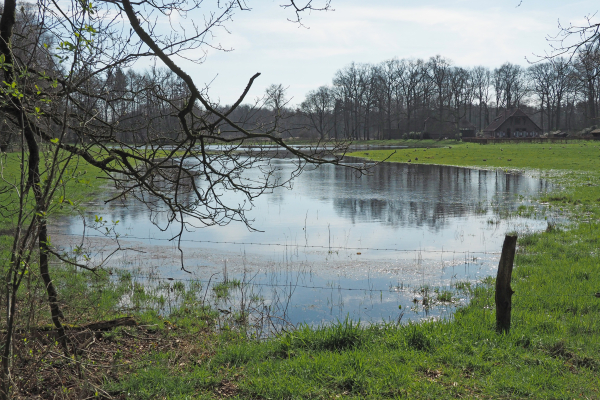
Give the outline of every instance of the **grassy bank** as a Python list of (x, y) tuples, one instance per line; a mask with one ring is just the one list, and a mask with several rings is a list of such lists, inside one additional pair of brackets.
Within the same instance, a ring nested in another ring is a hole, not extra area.
[[(156, 399), (250, 398), (263, 399), (405, 398), (409, 399), (478, 398), (497, 399), (534, 398), (568, 399), (579, 398), (600, 398), (600, 299), (593, 295), (600, 290), (600, 145), (594, 141), (571, 144), (517, 144), (484, 146), (451, 142), (447, 147), (356, 152), (353, 156), (398, 162), (425, 163), (534, 171), (559, 184), (559, 189), (540, 200), (571, 217), (569, 226), (549, 226), (546, 231), (520, 237), (513, 278), (513, 313), (511, 334), (502, 335), (495, 333), (493, 279), (468, 288), (474, 299), (449, 321), (428, 321), (420, 324), (361, 326), (355, 321), (341, 321), (336, 325), (317, 328), (302, 327), (266, 341), (254, 340), (241, 325), (205, 307), (202, 287), (177, 287), (175, 282), (151, 292), (133, 278), (113, 271), (97, 276), (57, 268), (64, 304), (72, 306), (67, 317), (80, 322), (134, 314), (141, 326), (117, 328), (87, 346), (79, 356), (88, 378), (78, 382), (76, 364), (47, 356), (36, 387), (45, 398), (57, 390), (73, 398), (76, 384), (86, 386), (87, 392), (106, 398)], [(157, 311), (178, 292), (182, 303), (161, 316)], [(125, 305), (120, 299), (125, 294), (129, 300)], [(69, 377), (62, 382), (55, 377)]]
[(447, 141), (439, 147), (430, 146), (434, 141), (406, 141), (406, 143), (417, 145), (421, 148), (386, 150), (370, 150), (354, 152), (348, 155), (361, 157), (379, 161), (386, 159), (391, 162), (409, 162), (423, 164), (437, 164), (476, 167), (512, 169), (538, 169), (547, 171), (556, 169), (595, 172), (600, 166), (600, 142), (588, 141), (582, 141), (575, 143), (518, 143), (483, 145), (468, 143)]
[[(63, 184), (58, 186), (53, 203), (49, 210), (49, 218), (76, 213), (74, 207), (81, 207), (83, 203), (93, 200), (96, 194), (102, 190), (102, 186), (106, 184), (106, 180), (100, 179), (102, 175), (101, 171), (94, 167), (87, 164), (83, 165), (71, 161), (66, 168), (64, 162), (60, 167), (65, 167), (62, 180)], [(21, 154), (14, 152), (0, 154), (1, 169), (1, 176), (0, 185), (3, 189), (0, 196), (0, 206), (2, 210), (0, 214), (0, 235), (9, 234), (15, 223), (18, 212), (19, 200), (18, 190), (20, 190), (19, 184), (21, 179)], [(26, 210), (32, 210), (33, 196), (30, 190), (30, 195), (25, 197)], [(40, 169), (43, 176), (46, 172), (44, 159), (42, 159)]]
[[(86, 208), (85, 203), (97, 200), (97, 195), (105, 190), (105, 187), (112, 184), (105, 173), (81, 159), (75, 157), (71, 158), (67, 152), (58, 152), (59, 167), (55, 172), (55, 177), (60, 171), (62, 177), (56, 185), (56, 191), (48, 211), (49, 220), (65, 215), (73, 215)], [(0, 236), (11, 232), (17, 217), (19, 204), (19, 196), (18, 192), (20, 189), (22, 156), (20, 152), (0, 153)], [(54, 159), (54, 153), (41, 152), (40, 168), (41, 180), (47, 179), (51, 166), (49, 161)], [(25, 197), (26, 211), (32, 211), (33, 195), (31, 189)], [(153, 151), (153, 158), (156, 162), (169, 154), (166, 150)], [(97, 148), (92, 148), (90, 152), (100, 159), (108, 154), (104, 151), (93, 152)], [(175, 152), (175, 157), (183, 155), (183, 151)], [(144, 154), (144, 149), (139, 149), (140, 154)]]

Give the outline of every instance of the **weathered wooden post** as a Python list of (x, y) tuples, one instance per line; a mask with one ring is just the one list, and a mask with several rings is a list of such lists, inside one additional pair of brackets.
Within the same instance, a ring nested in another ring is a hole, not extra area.
[(497, 274), (495, 292), (496, 314), (496, 330), (501, 333), (508, 333), (510, 330), (511, 314), (511, 299), (513, 291), (510, 285), (517, 240), (517, 236), (506, 235), (502, 250)]

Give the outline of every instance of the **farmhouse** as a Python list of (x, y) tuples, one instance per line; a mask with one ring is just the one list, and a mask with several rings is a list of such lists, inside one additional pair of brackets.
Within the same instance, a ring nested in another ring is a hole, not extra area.
[(542, 129), (528, 116), (524, 112), (517, 108), (513, 108), (500, 113), (489, 126), (484, 129), (482, 133), (484, 138), (526, 138), (539, 137), (542, 133)]
[(477, 127), (473, 124), (463, 117), (459, 122), (458, 125), (460, 133), (461, 133), (461, 137), (465, 138), (474, 137), (476, 136)]
[(424, 139), (441, 139), (445, 137), (453, 137), (459, 131), (456, 129), (456, 125), (449, 121), (440, 120), (435, 117), (429, 117), (424, 121), (423, 136)]
[(441, 139), (445, 137), (452, 138), (458, 133), (460, 132), (463, 137), (475, 137), (475, 133), (477, 128), (464, 117), (458, 121), (458, 125), (452, 121), (443, 121), (433, 117), (429, 117), (424, 122), (423, 137), (426, 139)]

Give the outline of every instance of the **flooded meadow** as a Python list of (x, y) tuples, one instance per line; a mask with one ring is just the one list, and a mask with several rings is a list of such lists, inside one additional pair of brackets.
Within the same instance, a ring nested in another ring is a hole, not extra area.
[[(361, 176), (351, 169), (330, 165), (308, 168), (294, 180), (292, 188), (278, 188), (257, 198), (247, 214), (252, 229), (241, 222), (185, 230), (179, 242), (171, 240), (178, 232), (178, 226), (167, 224), (167, 215), (152, 213), (143, 205), (131, 200), (87, 205), (89, 212), (57, 221), (53, 228), (53, 241), (68, 250), (80, 245), (85, 232), (85, 245), (92, 249), (91, 256), (99, 259), (111, 253), (118, 244), (101, 233), (90, 228), (99, 217), (112, 224), (122, 250), (112, 256), (107, 265), (127, 274), (149, 290), (176, 302), (172, 285), (193, 286), (203, 301), (208, 301), (224, 313), (246, 312), (255, 317), (267, 315), (275, 317), (284, 324), (320, 324), (349, 318), (366, 322), (401, 322), (450, 317), (457, 306), (467, 303), (474, 287), (495, 274), (504, 235), (508, 232), (524, 233), (546, 228), (549, 216), (545, 209), (530, 200), (552, 188), (549, 183), (534, 176), (495, 170), (478, 170), (444, 166), (383, 163), (372, 167), (369, 174)], [(278, 174), (287, 177), (296, 167), (289, 159), (272, 160)], [(224, 193), (234, 204), (239, 193)], [(105, 198), (112, 194), (108, 189)]]

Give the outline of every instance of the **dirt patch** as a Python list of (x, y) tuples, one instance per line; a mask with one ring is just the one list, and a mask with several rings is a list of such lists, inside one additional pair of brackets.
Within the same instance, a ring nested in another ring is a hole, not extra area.
[[(13, 379), (13, 385), (16, 389), (12, 397), (16, 399), (82, 399), (86, 398), (125, 399), (126, 393), (108, 393), (101, 388), (106, 381), (117, 380), (135, 369), (137, 364), (143, 360), (150, 352), (170, 352), (174, 354), (173, 361), (179, 365), (197, 361), (202, 355), (195, 344), (178, 334), (175, 327), (159, 330), (152, 326), (136, 326), (134, 327), (120, 327), (112, 331), (77, 330), (73, 329), (67, 330), (68, 348), (67, 353), (59, 343), (56, 331), (34, 330), (15, 335)], [(222, 389), (224, 396), (235, 391), (234, 386), (225, 384)], [(199, 343), (197, 334), (193, 342)]]

